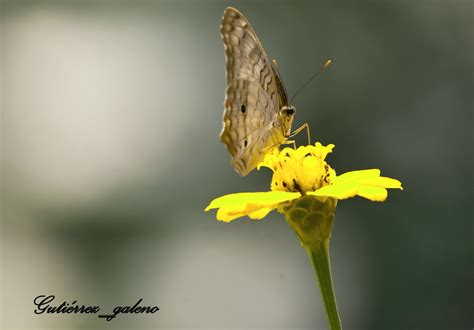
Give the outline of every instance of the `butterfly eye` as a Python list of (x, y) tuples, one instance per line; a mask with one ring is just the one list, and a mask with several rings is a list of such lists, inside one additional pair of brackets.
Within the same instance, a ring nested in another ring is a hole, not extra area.
[(283, 115), (287, 116), (288, 117), (292, 116), (293, 114), (294, 116), (295, 110), (294, 108), (285, 108), (281, 110)]
[(245, 105), (241, 105), (241, 112), (244, 113), (246, 112), (246, 106)]
[(248, 143), (248, 141), (246, 140), (244, 140), (244, 147), (246, 147)]

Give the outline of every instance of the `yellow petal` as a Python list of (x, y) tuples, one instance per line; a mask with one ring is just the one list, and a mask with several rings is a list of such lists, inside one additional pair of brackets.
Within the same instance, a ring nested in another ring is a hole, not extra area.
[(260, 194), (262, 193), (257, 193), (252, 192), (248, 193), (238, 193), (230, 194), (219, 197), (215, 199), (206, 207), (205, 211), (207, 211), (211, 209), (223, 207), (229, 207), (237, 205), (241, 205), (247, 201), (252, 199), (252, 197), (256, 194)]
[(371, 169), (369, 170), (363, 170), (348, 172), (338, 176), (332, 185), (326, 186), (319, 189), (314, 192), (308, 192), (308, 194), (318, 196), (326, 196), (340, 199), (344, 199), (356, 196), (358, 195), (373, 201), (384, 201), (387, 197), (387, 188), (402, 189), (401, 182), (395, 179), (384, 177), (380, 177), (380, 169)]
[(322, 196), (333, 197), (339, 199), (339, 200), (357, 196), (357, 195), (368, 199), (372, 201), (384, 201), (387, 197), (387, 190), (384, 188), (375, 186), (358, 184), (354, 182), (352, 183), (345, 183), (328, 186), (321, 188), (314, 192), (307, 192), (308, 195)]
[(386, 177), (377, 177), (373, 178), (365, 178), (360, 181), (360, 183), (370, 185), (381, 187), (396, 189), (400, 189), (403, 190), (402, 185), (401, 187), (401, 182), (395, 179)]
[(307, 195), (322, 196), (333, 197), (339, 199), (345, 199), (356, 196), (358, 193), (358, 184), (354, 182), (347, 182), (345, 183), (340, 183), (332, 185), (325, 186), (313, 192), (308, 192)]
[(372, 201), (385, 201), (387, 197), (388, 194), (386, 189), (382, 187), (373, 186), (365, 185), (361, 185), (358, 190), (358, 195), (362, 197), (366, 198)]
[(248, 214), (248, 215), (251, 219), (258, 220), (262, 219), (263, 218), (270, 212), (274, 209), (274, 207), (270, 208), (271, 207), (264, 207), (266, 208), (262, 208), (254, 212)]
[(274, 192), (265, 192), (243, 193), (229, 194), (215, 199), (206, 207), (205, 211), (216, 208), (218, 208), (217, 219), (227, 222), (243, 216), (247, 215), (253, 219), (260, 219), (265, 216), (279, 204), (286, 201), (292, 200), (301, 196), (301, 194), (289, 192), (276, 191)]
[(237, 218), (241, 217), (245, 215), (245, 212), (239, 211), (236, 210), (228, 207), (222, 207), (218, 209), (216, 216), (217, 219), (225, 222), (229, 222)]
[(359, 170), (355, 171), (347, 172), (341, 175), (337, 176), (336, 180), (337, 182), (350, 181), (361, 179), (363, 178), (378, 177), (380, 176), (380, 170), (378, 169), (368, 169), (366, 170)]

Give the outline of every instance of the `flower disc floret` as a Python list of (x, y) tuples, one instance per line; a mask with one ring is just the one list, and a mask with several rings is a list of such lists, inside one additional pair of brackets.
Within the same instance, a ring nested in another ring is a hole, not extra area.
[(326, 163), (325, 158), (331, 152), (335, 145), (331, 144), (324, 146), (318, 142), (315, 145), (301, 146), (298, 149), (286, 148), (280, 151), (277, 149), (267, 155), (257, 168), (264, 167), (270, 168), (273, 172), (271, 187), (271, 191), (279, 191), (298, 192), (305, 194), (309, 191), (315, 191), (324, 186), (331, 184), (336, 175), (335, 171)]

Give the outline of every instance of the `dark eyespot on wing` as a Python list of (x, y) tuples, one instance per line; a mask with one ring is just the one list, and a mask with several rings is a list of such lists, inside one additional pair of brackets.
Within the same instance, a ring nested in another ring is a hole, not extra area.
[(246, 111), (246, 107), (243, 103), (241, 106), (241, 112), (244, 114)]

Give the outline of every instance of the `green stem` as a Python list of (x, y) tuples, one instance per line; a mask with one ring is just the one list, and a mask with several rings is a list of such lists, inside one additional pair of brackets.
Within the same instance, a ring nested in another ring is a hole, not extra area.
[(329, 250), (329, 239), (326, 239), (315, 244), (307, 245), (306, 244), (305, 249), (310, 257), (315, 271), (317, 275), (318, 281), (330, 327), (331, 330), (338, 330), (342, 329), (341, 323), (338, 311), (333, 287), (330, 267)]

